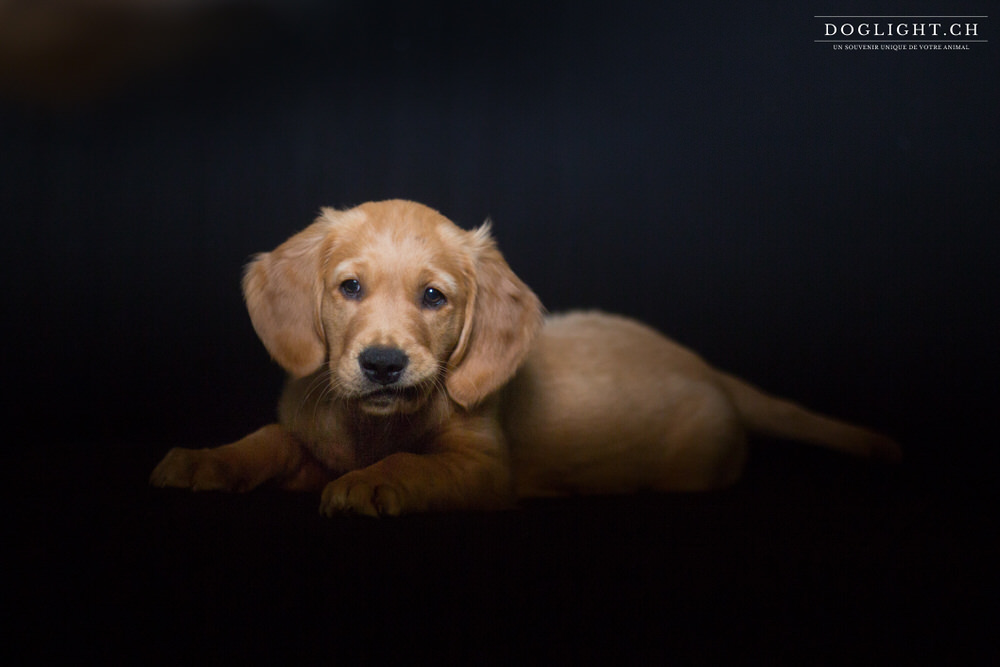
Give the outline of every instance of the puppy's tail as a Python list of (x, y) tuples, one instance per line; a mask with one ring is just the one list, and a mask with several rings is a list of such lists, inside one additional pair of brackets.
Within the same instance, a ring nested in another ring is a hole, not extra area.
[(719, 380), (733, 401), (746, 428), (750, 431), (766, 436), (799, 441), (832, 449), (856, 456), (892, 463), (899, 462), (902, 457), (901, 447), (887, 436), (810, 411), (792, 402), (769, 395), (739, 378), (718, 372)]

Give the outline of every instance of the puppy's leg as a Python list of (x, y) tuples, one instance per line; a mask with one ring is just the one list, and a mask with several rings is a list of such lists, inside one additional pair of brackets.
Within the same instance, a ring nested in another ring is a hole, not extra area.
[(284, 488), (292, 490), (318, 490), (329, 480), (330, 474), (305, 451), (297, 440), (278, 424), (271, 424), (231, 444), (209, 449), (172, 448), (151, 474), (150, 483), (158, 487), (186, 488), (197, 491), (204, 490), (247, 491), (269, 481), (276, 481)]
[(404, 453), (394, 454), (366, 468), (350, 472), (326, 485), (323, 491), (320, 510), (326, 517), (341, 513), (350, 513), (374, 516), (394, 516), (406, 513), (432, 511), (500, 509), (511, 504), (512, 493), (503, 489), (509, 485), (509, 477), (499, 463), (462, 453), (447, 453), (423, 455)]
[(326, 517), (339, 513), (352, 513), (376, 516), (428, 511), (500, 509), (511, 505), (514, 497), (509, 465), (500, 436), (453, 432), (438, 440), (435, 453), (421, 454), (395, 453), (366, 468), (352, 471), (329, 483), (323, 490), (320, 510)]

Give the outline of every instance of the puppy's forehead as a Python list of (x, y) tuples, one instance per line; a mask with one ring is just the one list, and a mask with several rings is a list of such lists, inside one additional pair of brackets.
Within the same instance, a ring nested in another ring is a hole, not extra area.
[(391, 202), (363, 205), (353, 210), (363, 215), (353, 215), (336, 229), (337, 242), (333, 245), (329, 263), (330, 268), (362, 264), (370, 270), (415, 271), (434, 269), (458, 272), (465, 254), (463, 240), (465, 232), (439, 213), (421, 205), (407, 202)]

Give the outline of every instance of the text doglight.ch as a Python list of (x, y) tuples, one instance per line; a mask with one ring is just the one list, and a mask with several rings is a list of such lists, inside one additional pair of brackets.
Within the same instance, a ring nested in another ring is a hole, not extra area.
[(851, 22), (835, 23), (825, 22), (824, 27), (824, 36), (829, 37), (860, 38), (876, 37), (881, 38), (893, 37), (906, 38), (967, 38), (979, 36), (979, 24), (964, 22)]

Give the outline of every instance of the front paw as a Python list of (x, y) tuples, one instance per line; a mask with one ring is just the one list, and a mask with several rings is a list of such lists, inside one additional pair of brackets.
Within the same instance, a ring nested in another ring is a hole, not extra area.
[(207, 449), (200, 450), (181, 448), (172, 448), (153, 471), (150, 477), (150, 483), (154, 486), (162, 488), (168, 487), (189, 489), (193, 491), (238, 491), (238, 482), (227, 464)]
[(385, 516), (398, 516), (406, 510), (402, 489), (378, 479), (364, 471), (353, 471), (327, 484), (323, 491), (320, 506), (320, 513), (328, 517), (338, 514), (360, 514), (374, 517)]

